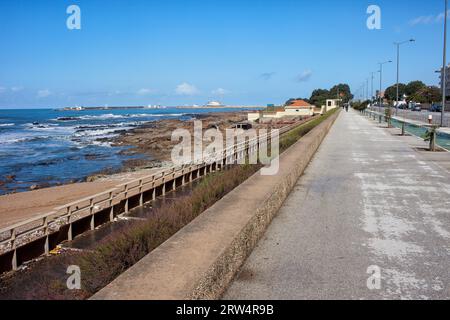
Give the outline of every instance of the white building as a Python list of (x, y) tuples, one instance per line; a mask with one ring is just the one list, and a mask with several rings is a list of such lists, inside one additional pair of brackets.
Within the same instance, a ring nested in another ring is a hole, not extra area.
[(273, 110), (269, 110), (252, 113), (248, 113), (248, 122), (255, 122), (261, 119), (280, 119), (286, 117), (298, 117), (313, 116), (315, 112), (315, 107), (306, 102), (302, 100), (294, 100), (288, 105), (284, 107), (277, 108), (273, 108)]
[(217, 101), (211, 101), (209, 102), (204, 106), (209, 107), (223, 107), (224, 105)]
[(342, 102), (342, 99), (330, 99), (326, 100), (326, 111), (328, 111), (339, 107), (341, 102)]

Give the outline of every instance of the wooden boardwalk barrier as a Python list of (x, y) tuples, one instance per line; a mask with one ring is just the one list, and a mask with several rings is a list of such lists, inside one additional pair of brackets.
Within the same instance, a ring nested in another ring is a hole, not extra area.
[[(200, 164), (186, 164), (181, 166), (169, 168), (157, 173), (121, 184), (111, 189), (55, 208), (50, 212), (32, 218), (0, 230), (0, 273), (12, 270), (17, 270), (20, 265), (49, 252), (62, 242), (72, 240), (77, 236), (89, 230), (93, 230), (97, 227), (107, 222), (112, 222), (117, 216), (128, 213), (131, 209), (141, 206), (177, 188), (202, 177), (212, 172), (219, 171), (225, 166), (240, 163), (246, 159), (258, 154), (261, 148), (271, 144), (271, 134), (267, 133), (234, 145), (219, 152), (209, 154)], [(295, 123), (284, 127), (279, 130), (280, 136), (298, 127), (300, 123)]]

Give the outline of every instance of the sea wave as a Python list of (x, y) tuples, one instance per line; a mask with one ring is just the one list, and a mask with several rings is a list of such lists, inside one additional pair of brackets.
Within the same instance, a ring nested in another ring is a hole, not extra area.
[[(183, 113), (179, 113), (177, 114), (147, 114), (147, 116), (152, 117), (179, 117), (187, 115)], [(138, 116), (140, 115), (135, 115)]]
[(24, 126), (27, 131), (32, 132), (33, 132), (38, 135), (43, 133), (44, 132), (53, 136), (68, 136), (72, 134), (76, 131), (75, 126), (60, 126), (57, 124), (25, 124)]
[(54, 130), (60, 128), (62, 128), (57, 125), (49, 124), (25, 124), (24, 127), (29, 130)]
[[(125, 119), (136, 118), (136, 121), (117, 121), (93, 122), (93, 123), (64, 125), (61, 123), (51, 123), (55, 120), (46, 120), (49, 122), (37, 123), (39, 122), (20, 124), (21, 129), (13, 132), (7, 133), (4, 129), (0, 135), (0, 144), (7, 145), (30, 142), (41, 140), (64, 140), (71, 141), (77, 144), (82, 144), (83, 146), (96, 145), (106, 146), (108, 143), (99, 140), (116, 137), (121, 132), (130, 130), (138, 126), (155, 121), (156, 118), (167, 117), (178, 117), (186, 115), (182, 113), (160, 114), (150, 114), (140, 113), (138, 114), (114, 115), (115, 114), (92, 115), (85, 115), (78, 117), (62, 117), (57, 119), (66, 119), (60, 121), (77, 121), (76, 119), (84, 120), (105, 119)], [(11, 123), (0, 124), (3, 128), (15, 126), (17, 124)], [(149, 118), (147, 119), (137, 119), (139, 118)]]
[(110, 128), (100, 129), (84, 130), (78, 131), (72, 136), (77, 137), (97, 137), (101, 136), (102, 137), (107, 136), (111, 136), (110, 135), (118, 132), (119, 131), (123, 131), (133, 129), (130, 127), (122, 127), (118, 128)]
[(166, 114), (157, 114), (143, 113), (138, 114), (127, 114), (121, 115), (113, 114), (91, 115), (87, 115), (72, 117), (60, 117), (51, 120), (56, 121), (65, 121), (67, 122), (72, 121), (95, 120), (121, 119), (132, 118), (136, 118), (169, 117), (178, 117), (186, 115), (182, 113)]
[(147, 123), (147, 121), (133, 121), (131, 122), (110, 123), (104, 124), (89, 124), (76, 126), (75, 129), (79, 131), (85, 130), (96, 129), (102, 129), (117, 128), (130, 127), (134, 127)]
[(16, 133), (12, 133), (14, 134), (6, 134), (0, 135), (0, 145), (8, 145), (17, 143), (32, 142), (32, 141), (45, 140), (51, 138), (50, 136), (37, 136), (26, 134)]

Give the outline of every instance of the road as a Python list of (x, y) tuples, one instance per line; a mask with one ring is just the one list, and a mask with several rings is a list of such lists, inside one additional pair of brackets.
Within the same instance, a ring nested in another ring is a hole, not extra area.
[(440, 153), (437, 158), (446, 168), (425, 153), (412, 148), (425, 145), (416, 137), (398, 137), (397, 131), (381, 128), (378, 123), (363, 117), (354, 111), (348, 113), (342, 112), (315, 157), (261, 240), (224, 296), (225, 300), (236, 299), (450, 299), (450, 174), (448, 168), (450, 153)]
[[(427, 110), (423, 110), (420, 112), (410, 110), (402, 109), (398, 109), (397, 117), (401, 119), (407, 119), (411, 120), (416, 121), (423, 124), (429, 124), (429, 115), (433, 116), (432, 117), (433, 124), (440, 125), (441, 117), (442, 114), (439, 112), (431, 112)], [(450, 112), (446, 111), (443, 124), (446, 130), (450, 127)], [(384, 108), (380, 108), (374, 107), (374, 109), (383, 114), (385, 113)], [(392, 108), (395, 116), (396, 114), (395, 108)]]

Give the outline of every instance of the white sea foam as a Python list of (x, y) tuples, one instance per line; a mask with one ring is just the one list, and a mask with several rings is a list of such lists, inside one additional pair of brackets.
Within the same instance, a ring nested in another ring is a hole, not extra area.
[(76, 132), (73, 136), (76, 137), (91, 137), (96, 136), (94, 137), (109, 135), (118, 131), (126, 130), (130, 130), (132, 128), (130, 127), (122, 127), (118, 128), (99, 129), (93, 130), (85, 130)]
[(148, 114), (148, 116), (153, 117), (179, 117), (187, 115), (185, 114)]
[(178, 117), (186, 115), (182, 113), (162, 114), (140, 113), (142, 114), (122, 114), (124, 115), (117, 114), (113, 114), (91, 115), (87, 115), (70, 117), (61, 117), (51, 120), (56, 121), (65, 121), (69, 122), (70, 121), (93, 120), (100, 120), (117, 119), (136, 118), (140, 118), (163, 117)]
[(99, 119), (99, 120), (106, 119), (117, 119), (124, 118), (127, 116), (121, 115), (107, 114), (103, 114), (101, 115), (86, 115), (79, 117), (82, 120), (88, 120)]
[(14, 133), (4, 134), (0, 134), (0, 145), (12, 144), (24, 142), (33, 140), (39, 138), (46, 138), (34, 135), (30, 133), (24, 133), (16, 132)]

